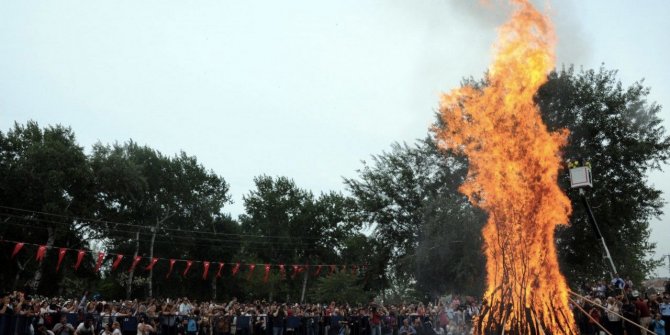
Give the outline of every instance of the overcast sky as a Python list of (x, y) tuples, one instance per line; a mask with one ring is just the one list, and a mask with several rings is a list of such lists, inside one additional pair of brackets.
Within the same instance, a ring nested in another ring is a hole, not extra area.
[[(361, 160), (387, 149), (393, 141), (410, 142), (427, 134), (440, 94), (458, 86), (462, 77), (480, 77), (490, 61), (495, 29), (506, 17), (498, 1), (482, 7), (477, 0), (457, 0), (205, 1), (151, 0), (101, 1), (54, 1), (0, 0), (0, 125), (3, 132), (15, 121), (37, 120), (42, 126), (58, 123), (71, 126), (87, 151), (97, 141), (108, 143), (133, 139), (170, 155), (183, 150), (229, 181), (235, 203), (224, 210), (236, 215), (243, 213), (242, 196), (253, 187), (253, 177), (261, 174), (290, 176), (302, 187), (314, 191), (343, 190), (342, 176), (355, 176)], [(569, 1), (563, 0), (545, 8), (556, 23), (558, 66), (574, 63), (577, 67), (618, 69), (624, 85), (643, 78), (652, 89), (650, 98), (665, 107), (661, 116), (670, 130), (670, 42), (670, 1)], [(656, 257), (670, 253), (670, 229), (667, 215), (652, 223), (652, 240), (659, 243)], [(661, 171), (650, 175), (649, 181), (670, 195), (670, 179)], [(668, 263), (657, 274), (668, 276)]]

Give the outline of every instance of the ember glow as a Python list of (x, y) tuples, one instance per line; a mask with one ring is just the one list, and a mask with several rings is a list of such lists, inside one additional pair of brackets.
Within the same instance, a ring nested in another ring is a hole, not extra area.
[(469, 162), (468, 176), (461, 189), (471, 202), (488, 213), (488, 221), (483, 230), (484, 249), (487, 259), (487, 289), (484, 297), (486, 305), (475, 324), (475, 334), (577, 334), (575, 324), (568, 302), (568, 289), (564, 277), (560, 274), (555, 248), (554, 231), (557, 224), (567, 224), (571, 208), (569, 201), (556, 183), (561, 163), (560, 149), (566, 143), (567, 131), (550, 133), (542, 121), (539, 110), (532, 99), (554, 65), (554, 41), (553, 28), (548, 18), (537, 11), (527, 0), (512, 0), (514, 8), (511, 19), (500, 28), (493, 63), (490, 67), (486, 85), (480, 88), (466, 86), (444, 95), (441, 100), (440, 111), (444, 126), (434, 131), (442, 147), (467, 155)]

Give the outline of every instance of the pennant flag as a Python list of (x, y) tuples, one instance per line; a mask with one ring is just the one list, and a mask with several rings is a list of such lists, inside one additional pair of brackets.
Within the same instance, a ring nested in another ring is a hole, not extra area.
[(59, 251), (58, 260), (56, 270), (58, 273), (61, 264), (67, 251), (67, 249), (65, 248), (60, 248)]
[(221, 278), (222, 276), (222, 270), (225, 264), (226, 263), (220, 262), (218, 262), (218, 266), (219, 265), (217, 273), (216, 278)]
[(284, 264), (280, 264), (279, 266), (280, 270), (280, 275), (281, 279), (285, 279), (286, 275), (285, 265)]
[(322, 265), (318, 265), (317, 268), (316, 273), (315, 271), (314, 276), (319, 276), (320, 273), (322, 269)]
[(36, 260), (40, 262), (44, 259), (47, 249), (46, 245), (42, 245), (38, 247), (38, 248), (36, 256)]
[(232, 275), (234, 278), (238, 272), (240, 268), (240, 263), (236, 263), (232, 270)]
[(330, 271), (329, 275), (331, 275), (335, 272), (336, 268), (336, 265), (329, 265), (330, 269)]
[(23, 248), (24, 244), (23, 242), (17, 242), (13, 251), (11, 258), (14, 258), (22, 248)]
[(292, 267), (293, 271), (291, 276), (291, 280), (292, 278), (293, 280), (299, 271), (300, 266), (298, 265), (293, 265)]
[(150, 264), (144, 269), (148, 271), (153, 269), (156, 263), (158, 262), (159, 258), (153, 257), (150, 262)]
[(210, 262), (208, 261), (204, 261), (203, 264), (203, 280), (205, 280), (207, 279), (210, 265)]
[(135, 257), (131, 266), (128, 271), (128, 272), (132, 272), (140, 261), (141, 261), (142, 257), (140, 256), (135, 256)]
[(173, 270), (174, 265), (176, 261), (175, 259), (170, 259), (169, 262), (169, 270), (166, 276), (166, 279), (169, 278), (170, 275)]
[(112, 271), (114, 271), (120, 264), (124, 256), (121, 254), (117, 254), (116, 257), (115, 261), (113, 263), (112, 267)]
[(103, 262), (105, 255), (105, 253), (103, 252), (99, 252), (94, 272), (98, 272)]
[(251, 279), (251, 278), (253, 274), (253, 272), (256, 266), (255, 264), (249, 264), (249, 271), (247, 276), (247, 280)]
[(77, 259), (76, 263), (74, 267), (75, 271), (78, 270), (79, 266), (80, 266), (83, 259), (85, 255), (85, 251), (83, 250), (79, 250), (78, 253)]
[(270, 272), (270, 268), (271, 268), (270, 264), (265, 264), (264, 269), (265, 267), (265, 272), (263, 281), (266, 282), (268, 281), (269, 274)]
[(187, 260), (186, 263), (186, 267), (182, 275), (185, 276), (186, 276), (192, 265), (193, 261), (191, 260)]

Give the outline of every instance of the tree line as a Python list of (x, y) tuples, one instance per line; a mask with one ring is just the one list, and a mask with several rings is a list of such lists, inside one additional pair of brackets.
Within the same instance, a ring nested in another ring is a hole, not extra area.
[[(109, 297), (158, 296), (189, 296), (218, 299), (237, 297), (280, 300), (335, 299), (346, 296), (349, 301), (364, 301), (379, 293), (387, 299), (430, 298), (447, 293), (480, 294), (484, 284), (484, 267), (480, 231), (487, 218), (458, 191), (469, 165), (466, 158), (438, 148), (431, 133), (413, 143), (393, 143), (389, 150), (372, 156), (353, 176), (343, 180), (344, 192), (329, 191), (316, 194), (297, 185), (289, 176), (256, 176), (255, 187), (243, 196), (244, 214), (234, 218), (225, 211), (232, 198), (226, 179), (203, 166), (195, 157), (183, 152), (171, 156), (131, 141), (111, 144), (96, 143), (88, 154), (77, 142), (73, 129), (60, 125), (42, 127), (31, 120), (0, 133), (0, 239), (74, 248), (101, 248), (126, 255), (185, 259), (238, 260), (249, 263), (296, 264), (367, 264), (365, 271), (314, 277), (307, 271), (285, 279), (274, 270), (266, 282), (261, 271), (248, 278), (225, 272), (221, 279), (211, 275), (205, 282), (197, 271), (165, 279), (169, 268), (160, 266), (148, 271), (110, 271), (107, 265), (99, 274), (85, 270), (75, 271), (66, 264), (56, 271), (57, 254), (51, 251), (44, 262), (36, 262), (33, 253), (10, 258), (12, 245), (0, 244), (0, 289), (30, 287), (34, 292), (49, 295), (77, 292), (84, 286)], [(566, 68), (552, 72), (535, 99), (550, 130), (567, 129), (571, 133), (563, 157), (590, 160), (596, 185), (588, 194), (620, 274), (639, 282), (659, 264), (651, 256), (655, 246), (649, 241), (649, 221), (662, 215), (663, 195), (646, 178), (648, 172), (667, 162), (670, 144), (658, 114), (662, 107), (646, 100), (650, 90), (638, 82), (624, 88), (614, 71), (601, 68), (593, 71)], [(567, 175), (558, 182), (574, 203), (570, 225), (559, 228), (556, 239), (562, 270), (572, 286), (607, 277), (607, 265), (575, 192), (570, 190)], [(462, 84), (483, 87), (487, 80), (468, 79)], [(81, 268), (91, 270), (96, 262), (88, 255)]]

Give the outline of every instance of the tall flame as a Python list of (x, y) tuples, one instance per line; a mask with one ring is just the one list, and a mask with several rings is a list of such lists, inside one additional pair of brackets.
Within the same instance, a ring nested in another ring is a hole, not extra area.
[(469, 160), (468, 175), (460, 190), (476, 205), (488, 212), (488, 221), (483, 230), (484, 249), (487, 259), (487, 289), (485, 293), (485, 305), (475, 325), (476, 334), (498, 334), (502, 332), (518, 334), (576, 334), (575, 322), (568, 304), (568, 286), (560, 272), (555, 250), (554, 231), (557, 224), (566, 224), (571, 210), (570, 202), (557, 185), (558, 172), (561, 164), (560, 149), (566, 143), (567, 131), (552, 133), (548, 131), (533, 100), (538, 89), (546, 80), (548, 72), (554, 67), (554, 41), (553, 28), (548, 18), (540, 13), (527, 0), (511, 0), (513, 7), (512, 18), (500, 28), (494, 61), (490, 68), (486, 83), (482, 87), (466, 86), (444, 95), (441, 100), (440, 111), (444, 126), (435, 130), (438, 139), (443, 147), (466, 154)]

